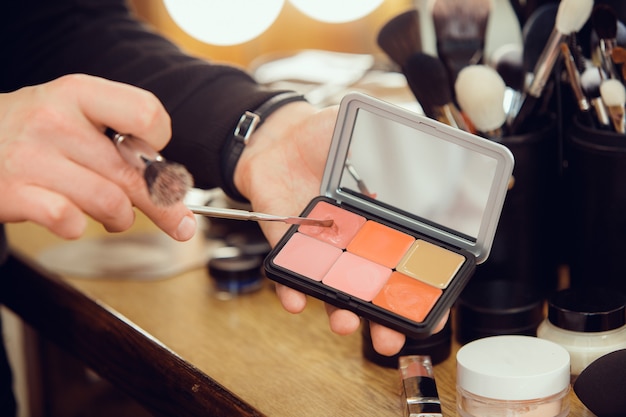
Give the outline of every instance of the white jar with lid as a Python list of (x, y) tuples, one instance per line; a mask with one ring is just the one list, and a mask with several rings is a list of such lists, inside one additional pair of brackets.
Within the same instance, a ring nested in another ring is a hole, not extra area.
[(568, 352), (558, 344), (531, 336), (494, 336), (476, 340), (462, 347), (457, 354), (457, 410), (460, 417), (565, 417), (569, 414), (570, 365)]
[(560, 344), (570, 353), (571, 369), (571, 374), (573, 378), (580, 374), (589, 364), (600, 357), (617, 350), (626, 348), (626, 303), (623, 296), (613, 291), (599, 288), (590, 288), (586, 289), (568, 289), (557, 292), (549, 299), (548, 318), (542, 322), (537, 331), (538, 337)]

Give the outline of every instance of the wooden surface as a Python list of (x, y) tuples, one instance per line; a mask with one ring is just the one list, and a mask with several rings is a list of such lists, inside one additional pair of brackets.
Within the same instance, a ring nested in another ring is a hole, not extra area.
[[(25, 258), (13, 259), (0, 273), (3, 302), (61, 346), (77, 355), (96, 371), (133, 396), (156, 415), (171, 416), (221, 415), (316, 416), (402, 416), (399, 375), (396, 370), (380, 367), (364, 359), (361, 355), (361, 335), (339, 336), (330, 332), (322, 302), (311, 299), (305, 312), (295, 315), (284, 312), (269, 281), (261, 291), (231, 300), (220, 300), (216, 297), (205, 269), (199, 268), (175, 276), (153, 280), (134, 280), (132, 276), (99, 278), (57, 277), (43, 271), (29, 271), (22, 262), (31, 263), (43, 249), (64, 243), (32, 223), (8, 226), (8, 236), (14, 250)], [(449, 359), (434, 368), (445, 416), (455, 416), (455, 345)], [(572, 416), (591, 416), (572, 393)], [(87, 239), (102, 233), (95, 225), (87, 234)], [(7, 267), (20, 276), (7, 276)]]

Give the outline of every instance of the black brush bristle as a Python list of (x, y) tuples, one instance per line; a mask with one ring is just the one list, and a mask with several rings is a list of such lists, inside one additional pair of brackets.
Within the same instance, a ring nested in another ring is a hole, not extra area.
[(422, 45), (419, 18), (419, 12), (415, 9), (410, 9), (390, 19), (380, 30), (377, 37), (377, 42), (379, 46), (389, 57), (394, 62), (400, 67), (404, 68), (407, 58), (411, 55), (421, 51)]
[(594, 7), (591, 17), (593, 28), (599, 39), (615, 39), (617, 36), (617, 17), (612, 7), (605, 4), (599, 4)]
[(524, 67), (527, 72), (533, 73), (536, 65), (551, 34), (554, 28), (559, 4), (546, 4), (538, 8), (532, 13), (522, 29), (523, 43), (523, 47)]
[(168, 206), (183, 200), (188, 191), (193, 185), (193, 178), (184, 166), (179, 164), (167, 161), (154, 161), (147, 165), (144, 173), (144, 177), (152, 200), (156, 205), (163, 206)]
[(408, 84), (424, 110), (425, 114), (431, 118), (434, 114), (434, 108), (452, 102), (452, 96), (448, 74), (444, 65), (440, 59), (434, 56), (424, 53), (417, 53), (408, 58), (406, 66), (406, 73)]

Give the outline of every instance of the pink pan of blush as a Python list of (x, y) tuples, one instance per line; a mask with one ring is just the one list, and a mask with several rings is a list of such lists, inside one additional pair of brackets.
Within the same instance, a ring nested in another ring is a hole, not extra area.
[(364, 217), (325, 202), (319, 201), (307, 216), (311, 218), (330, 219), (334, 219), (334, 225), (330, 227), (324, 227), (305, 225), (299, 226), (298, 231), (302, 233), (340, 248), (344, 249), (366, 221)]
[(417, 322), (422, 322), (426, 317), (442, 294), (442, 290), (423, 283), (415, 279), (395, 271), (379, 293), (373, 300), (374, 304), (389, 310), (397, 314)]
[(343, 252), (342, 250), (333, 246), (299, 233), (295, 233), (274, 258), (273, 262), (277, 265), (314, 280), (321, 281), (323, 277)]
[(394, 268), (402, 258), (415, 240), (413, 237), (397, 230), (371, 220), (362, 227), (354, 238), (347, 247), (348, 251), (365, 258), (381, 264), (390, 268)]
[(385, 267), (350, 253), (344, 252), (322, 280), (325, 284), (348, 294), (366, 301), (371, 301), (375, 295), (377, 295), (391, 274), (391, 269)]

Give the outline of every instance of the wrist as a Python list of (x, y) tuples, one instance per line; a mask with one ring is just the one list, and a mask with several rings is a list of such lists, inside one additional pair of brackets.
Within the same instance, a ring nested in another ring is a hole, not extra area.
[(246, 201), (246, 197), (240, 192), (235, 180), (236, 170), (240, 159), (245, 149), (260, 136), (257, 131), (262, 129), (268, 131), (268, 126), (272, 126), (277, 118), (272, 116), (285, 106), (292, 103), (306, 101), (303, 95), (293, 92), (285, 92), (277, 95), (271, 98), (253, 110), (244, 112), (241, 116), (231, 135), (227, 140), (222, 150), (222, 182), (225, 193), (235, 200)]

